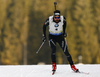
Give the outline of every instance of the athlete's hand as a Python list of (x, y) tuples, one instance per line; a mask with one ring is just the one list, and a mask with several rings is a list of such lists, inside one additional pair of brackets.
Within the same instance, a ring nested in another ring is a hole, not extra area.
[(65, 33), (63, 35), (65, 39), (67, 37), (67, 33)]
[(43, 35), (42, 40), (43, 42), (46, 41), (46, 37), (47, 36)]

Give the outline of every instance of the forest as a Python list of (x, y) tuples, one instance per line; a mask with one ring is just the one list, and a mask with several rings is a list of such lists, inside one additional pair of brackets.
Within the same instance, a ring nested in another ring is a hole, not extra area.
[[(38, 64), (39, 62), (43, 62), (46, 64), (51, 64), (51, 48), (49, 47), (48, 38), (48, 27), (47, 30), (47, 39), (45, 43), (37, 55), (36, 52), (40, 46), (42, 42), (43, 26), (44, 23), (46, 19), (50, 16), (52, 16), (55, 9), (54, 6), (54, 2), (57, 2), (57, 10), (60, 10), (62, 15), (66, 17), (67, 23), (66, 31), (67, 35), (66, 40), (67, 38), (67, 43), (69, 52), (71, 55), (73, 59), (75, 64), (79, 63), (79, 57), (81, 58), (81, 62), (84, 64), (100, 64), (100, 0), (0, 0), (0, 65), (29, 65)], [(59, 64), (68, 64), (67, 58), (58, 44), (57, 45), (56, 57), (58, 65)]]

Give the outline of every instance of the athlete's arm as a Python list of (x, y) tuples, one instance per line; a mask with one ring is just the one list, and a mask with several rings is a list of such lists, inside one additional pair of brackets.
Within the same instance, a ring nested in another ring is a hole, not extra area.
[(64, 22), (63, 27), (63, 34), (65, 34), (66, 26), (66, 18), (64, 16), (63, 24)]
[(49, 17), (45, 22), (43, 26), (43, 34), (46, 38), (46, 28), (49, 24)]

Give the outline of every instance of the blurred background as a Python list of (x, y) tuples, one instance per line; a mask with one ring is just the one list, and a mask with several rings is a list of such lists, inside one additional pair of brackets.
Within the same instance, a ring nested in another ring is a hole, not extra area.
[[(0, 0), (0, 64), (3, 65), (28, 65), (37, 64), (41, 62), (47, 64), (51, 64), (51, 49), (49, 46), (48, 41), (48, 37), (46, 42), (38, 54), (36, 54), (36, 52), (40, 46), (42, 42), (42, 34), (43, 34), (42, 30), (43, 24), (48, 17), (52, 15), (53, 15), (54, 7), (54, 2), (56, 1), (57, 3), (57, 9), (60, 10), (62, 15), (66, 17), (67, 23), (67, 30), (66, 28), (67, 36), (67, 42), (69, 51), (75, 63), (92, 64), (100, 64), (100, 0), (4, 0)], [(68, 64), (68, 63), (67, 59), (59, 45), (57, 45), (57, 51), (56, 55), (57, 63), (60, 64)], [(48, 34), (48, 27), (47, 29), (47, 36)]]

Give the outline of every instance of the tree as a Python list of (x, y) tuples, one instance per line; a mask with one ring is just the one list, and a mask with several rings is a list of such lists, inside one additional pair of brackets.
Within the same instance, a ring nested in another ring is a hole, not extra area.
[[(96, 36), (93, 36), (95, 32), (95, 22), (92, 10), (93, 10), (91, 7), (91, 0), (83, 1), (85, 0), (78, 0), (77, 3), (78, 4), (74, 7), (76, 8), (74, 14), (75, 16), (74, 17), (76, 20), (77, 24), (75, 25), (77, 25), (78, 37), (79, 38), (77, 42), (79, 44), (76, 44), (78, 49), (77, 51), (80, 53), (78, 54), (83, 56), (83, 62), (86, 63), (94, 63), (95, 60), (93, 60), (98, 50), (96, 49), (98, 49), (97, 44)], [(95, 48), (95, 53), (94, 51)], [(92, 58), (91, 56), (92, 54)], [(94, 40), (96, 41), (93, 41)]]

